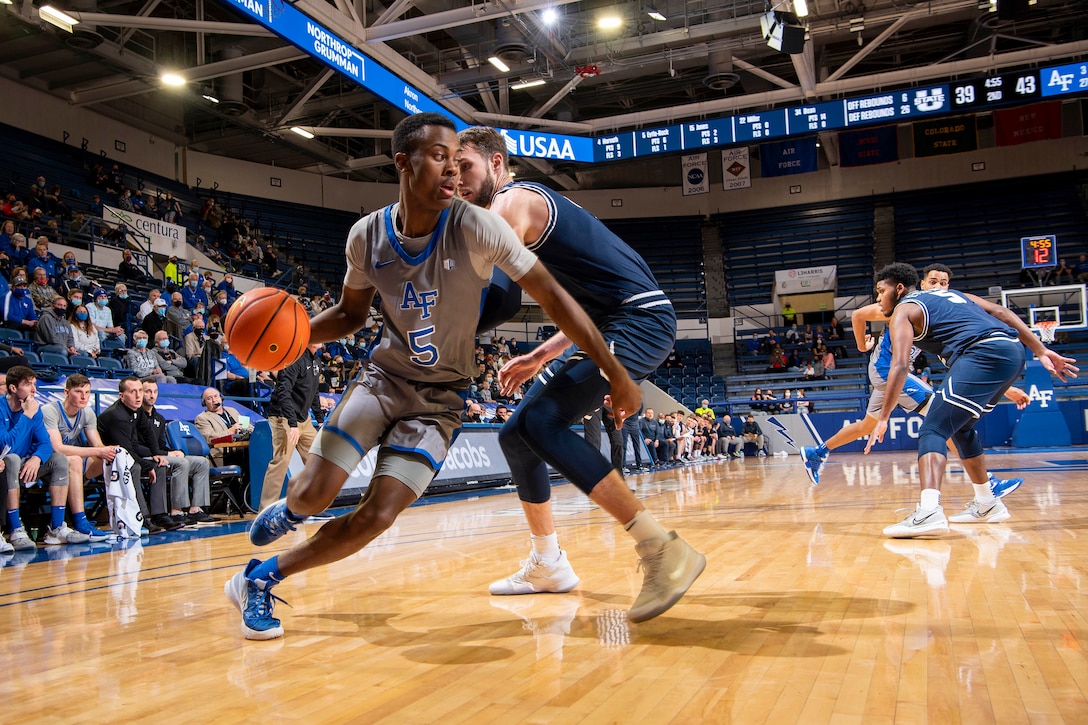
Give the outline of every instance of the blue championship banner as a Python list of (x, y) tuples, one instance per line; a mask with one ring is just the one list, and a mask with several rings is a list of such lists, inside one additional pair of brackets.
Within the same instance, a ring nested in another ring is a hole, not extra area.
[(840, 167), (857, 167), (898, 161), (898, 126), (890, 125), (855, 131), (844, 131), (839, 134), (839, 147)]
[(816, 137), (806, 137), (786, 141), (764, 143), (760, 145), (761, 168), (763, 178), (807, 173), (818, 171)]
[(920, 158), (975, 151), (978, 147), (976, 119), (973, 115), (926, 121), (913, 123), (914, 156)]

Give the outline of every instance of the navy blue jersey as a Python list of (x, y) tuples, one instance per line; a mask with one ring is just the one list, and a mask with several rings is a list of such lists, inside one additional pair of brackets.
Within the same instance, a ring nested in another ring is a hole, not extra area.
[(906, 296), (899, 303), (917, 304), (924, 316), (922, 329), (914, 338), (915, 345), (926, 352), (938, 355), (950, 365), (969, 347), (987, 338), (998, 337), (1017, 339), (1018, 335), (1015, 330), (992, 316), (960, 292), (953, 290), (914, 291)]
[(562, 286), (586, 311), (595, 323), (599, 323), (626, 302), (642, 306), (671, 304), (660, 291), (657, 281), (642, 257), (591, 214), (568, 199), (542, 185), (531, 182), (513, 182), (498, 193), (510, 188), (526, 189), (540, 194), (549, 206), (549, 223), (540, 238), (528, 244)]

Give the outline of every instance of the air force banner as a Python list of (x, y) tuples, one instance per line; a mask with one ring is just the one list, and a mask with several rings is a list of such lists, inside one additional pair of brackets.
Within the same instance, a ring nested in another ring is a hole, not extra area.
[(730, 190), (751, 187), (751, 172), (749, 154), (749, 148), (743, 147), (726, 149), (722, 151), (723, 184), (723, 190)]
[(683, 191), (684, 196), (709, 193), (709, 180), (707, 170), (707, 153), (686, 155), (682, 157)]
[(813, 172), (818, 171), (816, 137), (806, 137), (779, 142), (768, 142), (760, 145), (761, 168), (763, 177), (773, 177)]

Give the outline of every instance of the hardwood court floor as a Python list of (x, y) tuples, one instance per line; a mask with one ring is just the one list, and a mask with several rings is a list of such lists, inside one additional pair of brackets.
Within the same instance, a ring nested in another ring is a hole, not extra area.
[[(1014, 518), (1000, 525), (962, 526), (939, 540), (891, 541), (879, 532), (916, 501), (914, 454), (833, 455), (819, 488), (810, 487), (797, 458), (708, 463), (633, 477), (648, 507), (708, 556), (708, 569), (676, 607), (650, 623), (628, 624), (624, 615), (641, 582), (629, 537), (567, 484), (554, 489), (559, 536), (583, 582), (573, 594), (499, 598), (487, 595), (487, 582), (511, 572), (529, 548), (520, 509), (512, 493), (416, 506), (370, 548), (332, 566), (293, 577), (276, 589), (294, 607), (278, 606), (287, 636), (271, 643), (245, 641), (221, 585), (255, 553), (240, 525), (220, 537), (175, 536), (166, 543), (68, 558), (54, 547), (46, 562), (8, 556), (0, 575), (0, 699), (7, 722), (320, 723), (958, 723), (1088, 723), (1088, 570), (1088, 455), (1068, 451), (990, 456), (991, 468), (1029, 479), (1007, 502)], [(971, 493), (960, 472), (951, 474), (945, 488), (945, 511), (956, 512)]]

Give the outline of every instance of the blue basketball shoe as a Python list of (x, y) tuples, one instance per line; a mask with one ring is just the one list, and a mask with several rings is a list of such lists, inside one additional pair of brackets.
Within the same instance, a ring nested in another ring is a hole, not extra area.
[(824, 451), (821, 455), (820, 447), (815, 447), (805, 446), (800, 449), (800, 453), (804, 464), (804, 468), (813, 485), (819, 485), (820, 481), (820, 476), (830, 452)]
[(265, 546), (277, 540), (290, 531), (295, 531), (295, 526), (303, 520), (295, 520), (290, 517), (286, 506), (286, 499), (281, 499), (265, 507), (254, 520), (249, 531), (249, 537), (252, 543), (257, 546)]
[(260, 579), (252, 581), (246, 577), (261, 561), (252, 558), (244, 571), (237, 573), (224, 584), (224, 592), (242, 615), (242, 631), (245, 638), (253, 640), (268, 640), (282, 637), (284, 632), (279, 620), (272, 616), (276, 601), (284, 601), (270, 592), (275, 582)]
[(989, 476), (989, 485), (994, 496), (999, 499), (1016, 490), (1023, 484), (1024, 478), (998, 479), (991, 473)]

